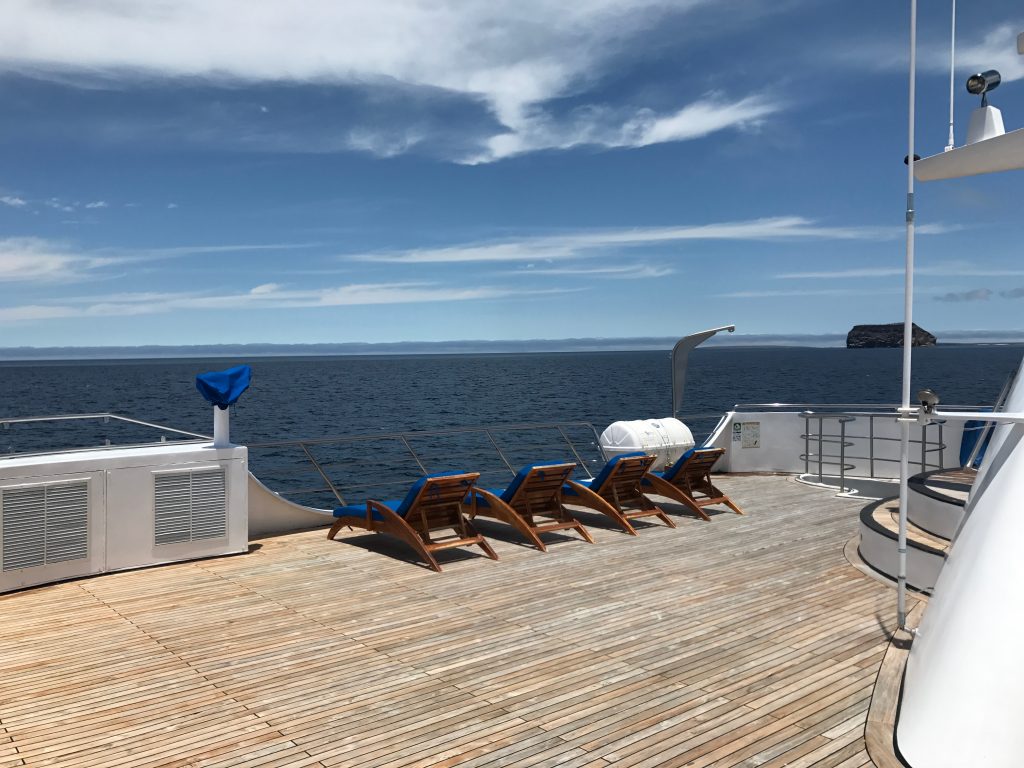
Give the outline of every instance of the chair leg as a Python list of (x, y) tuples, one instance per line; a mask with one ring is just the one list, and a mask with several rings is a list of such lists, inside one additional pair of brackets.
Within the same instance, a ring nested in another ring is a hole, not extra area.
[(436, 572), (442, 572), (441, 567), (431, 553), (428, 544), (410, 527), (408, 532), (403, 532), (400, 537), (414, 549), (427, 564), (430, 568)]
[[(474, 489), (474, 493), (479, 495), (487, 501), (489, 509), (483, 516), (487, 517), (491, 516), (513, 527), (526, 538), (538, 549), (543, 552), (547, 552), (547, 547), (523, 516), (497, 496), (481, 489)], [(478, 508), (474, 516), (480, 513)]]
[(670, 499), (686, 507), (704, 521), (710, 521), (710, 518), (688, 493), (658, 476), (649, 474), (644, 478), (644, 482), (651, 487), (654, 493)]
[(714, 486), (710, 484), (710, 487), (714, 494), (722, 499), (722, 503), (739, 515), (746, 515), (730, 498)]
[(499, 560), (498, 555), (484, 537), (480, 535), (473, 525), (467, 519), (466, 526), (470, 534), (478, 538), (479, 539), (478, 544), (488, 557), (493, 560)]
[(673, 528), (677, 527), (675, 523), (668, 517), (666, 513), (659, 508), (659, 510), (656, 515), (656, 517), (664, 522), (668, 527)]
[(429, 546), (429, 542), (424, 540), (409, 524), (406, 520), (396, 514), (384, 505), (376, 504), (375, 508), (385, 520), (374, 528), (379, 532), (386, 533), (403, 541), (413, 548), (416, 552), (430, 568), (436, 572), (442, 572), (441, 567), (431, 553)]
[(334, 523), (329, 530), (327, 537), (329, 540), (333, 540), (337, 533), (347, 524), (344, 522), (344, 518), (338, 518)]
[(670, 528), (676, 528), (676, 525), (658, 505), (654, 503), (643, 494), (638, 492), (637, 503), (644, 512), (650, 513), (662, 521)]
[(601, 513), (615, 522), (627, 533), (634, 536), (639, 535), (627, 518), (607, 501), (585, 486), (570, 480), (567, 484), (571, 487), (579, 499), (581, 505)]
[(595, 543), (594, 540), (587, 529), (579, 521), (575, 521), (575, 525), (574, 528), (586, 542), (591, 543)]

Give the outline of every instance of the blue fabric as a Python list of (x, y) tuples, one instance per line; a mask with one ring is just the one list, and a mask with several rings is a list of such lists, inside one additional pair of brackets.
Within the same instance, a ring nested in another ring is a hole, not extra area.
[[(989, 423), (981, 420), (968, 420), (964, 425), (959, 457), (960, 466), (967, 466), (971, 453)], [(984, 442), (975, 459), (973, 467), (979, 467), (991, 440), (994, 428), (985, 434)]]
[(247, 365), (241, 365), (221, 371), (203, 373), (196, 376), (196, 389), (210, 403), (222, 409), (226, 409), (237, 401), (250, 385), (251, 379), (251, 368)]
[(645, 456), (644, 452), (640, 451), (617, 455), (608, 461), (597, 476), (591, 480), (580, 483), (588, 486), (596, 492), (599, 492), (603, 485), (606, 481), (617, 463), (624, 458)]
[(697, 452), (703, 450), (713, 450), (715, 446), (705, 446), (696, 446), (683, 453), (677, 461), (669, 468), (660, 473), (656, 473), (664, 479), (671, 482), (681, 470), (685, 464), (687, 460)]
[[(412, 486), (403, 500), (388, 500), (379, 502), (393, 511), (401, 517), (405, 516), (421, 491), (428, 479), (465, 474), (461, 471), (448, 471), (421, 476)], [(366, 504), (340, 506), (334, 510), (334, 517), (354, 516), (366, 518)], [(384, 517), (375, 510), (371, 510), (372, 519), (382, 521)]]
[(500, 497), (503, 501), (510, 502), (530, 472), (536, 468), (571, 463), (566, 461), (548, 462), (535, 463), (524, 466), (517, 474), (507, 488), (500, 492), (496, 491), (491, 491)]
[[(333, 513), (335, 517), (352, 517), (365, 519), (367, 508), (365, 504), (354, 504), (335, 508)], [(371, 509), (371, 519), (378, 521), (383, 521), (383, 515), (375, 509)], [(393, 509), (401, 502), (399, 500), (381, 502), (385, 505)]]

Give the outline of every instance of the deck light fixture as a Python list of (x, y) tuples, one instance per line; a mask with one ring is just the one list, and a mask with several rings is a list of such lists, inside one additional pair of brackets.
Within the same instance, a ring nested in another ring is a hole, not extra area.
[(924, 412), (928, 414), (934, 413), (937, 406), (940, 402), (939, 396), (931, 389), (926, 388), (918, 391), (917, 398), (921, 405)]
[(995, 70), (988, 70), (983, 72), (975, 74), (969, 77), (966, 83), (966, 87), (969, 93), (973, 95), (978, 95), (982, 96), (981, 107), (988, 106), (987, 98), (987, 94), (999, 86), (1001, 82), (1001, 76), (999, 72)]

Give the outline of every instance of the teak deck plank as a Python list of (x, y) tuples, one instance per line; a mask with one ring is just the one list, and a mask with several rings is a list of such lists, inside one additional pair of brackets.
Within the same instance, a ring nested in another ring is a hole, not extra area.
[(896, 593), (848, 564), (842, 548), (857, 531), (859, 504), (781, 477), (722, 477), (721, 486), (748, 513), (744, 518), (716, 508), (706, 523), (665, 502), (679, 528), (638, 524), (641, 536), (628, 536), (586, 511), (578, 515), (597, 541), (593, 546), (560, 534), (547, 534), (548, 554), (504, 538), (494, 542), (501, 562), (454, 552), (438, 553), (445, 572), (436, 574), (411, 562), (399, 546), (359, 531), (328, 541), (322, 530), (262, 539), (250, 554), (83, 579), (0, 597), (0, 767), (125, 768), (320, 768), (357, 765), (390, 768), (541, 766), (646, 768), (720, 766), (870, 766), (863, 736), (872, 689), (891, 629)]

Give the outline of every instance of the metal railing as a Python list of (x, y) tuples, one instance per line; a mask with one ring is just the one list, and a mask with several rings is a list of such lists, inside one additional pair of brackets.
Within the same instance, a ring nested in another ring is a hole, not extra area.
[[(27, 457), (48, 454), (61, 454), (92, 450), (150, 447), (166, 444), (171, 438), (176, 444), (211, 440), (209, 436), (108, 412), (101, 413), (70, 414), (30, 417), (0, 417), (0, 435), (7, 445), (0, 447), (0, 455), (8, 457)], [(23, 434), (25, 449), (17, 450), (10, 436), (21, 425), (50, 424), (72, 427), (70, 434), (60, 435)], [(116, 428), (123, 428), (130, 437), (128, 441), (116, 441), (106, 429), (96, 438), (96, 426), (112, 425)], [(138, 430), (154, 430), (159, 434), (159, 439), (137, 441), (134, 437)], [(81, 442), (76, 446), (56, 448), (61, 439)]]
[(323, 506), (325, 499), (345, 505), (348, 499), (383, 498), (404, 493), (418, 476), (442, 470), (481, 471), (481, 486), (505, 484), (523, 465), (540, 460), (574, 461), (585, 477), (593, 477), (593, 468), (603, 464), (597, 431), (590, 422), (555, 422), (510, 424), (437, 430), (337, 436), (248, 443), (251, 470), (269, 487), (290, 500), (310, 506)]
[[(838, 413), (822, 413), (806, 410), (798, 414), (804, 421), (804, 430), (800, 437), (804, 442), (804, 452), (799, 456), (804, 463), (804, 475), (812, 475), (811, 465), (816, 464), (819, 483), (824, 483), (825, 467), (837, 467), (841, 492), (847, 491), (845, 483), (846, 473), (860, 466), (859, 462), (867, 462), (868, 473), (866, 477), (876, 478), (876, 463), (882, 462), (899, 464), (900, 459), (877, 455), (876, 443), (900, 443), (900, 437), (876, 434), (876, 420), (896, 421), (896, 414), (865, 411)], [(921, 472), (944, 468), (944, 453), (947, 447), (944, 441), (943, 430), (944, 421), (937, 420), (920, 426), (920, 437), (916, 440), (911, 439), (911, 445), (919, 446), (919, 463)], [(859, 420), (868, 420), (868, 435), (848, 436), (847, 425)], [(867, 455), (853, 455), (846, 451), (856, 445), (855, 440), (865, 440), (867, 445)], [(838, 432), (825, 432), (825, 421), (834, 422), (838, 425)], [(826, 453), (826, 446), (837, 446), (838, 453)], [(937, 433), (934, 442), (928, 438), (932, 432)], [(937, 460), (929, 461), (930, 454), (937, 454)], [(816, 422), (818, 432), (812, 432), (812, 425)], [(817, 451), (811, 452), (812, 443), (817, 446)]]

